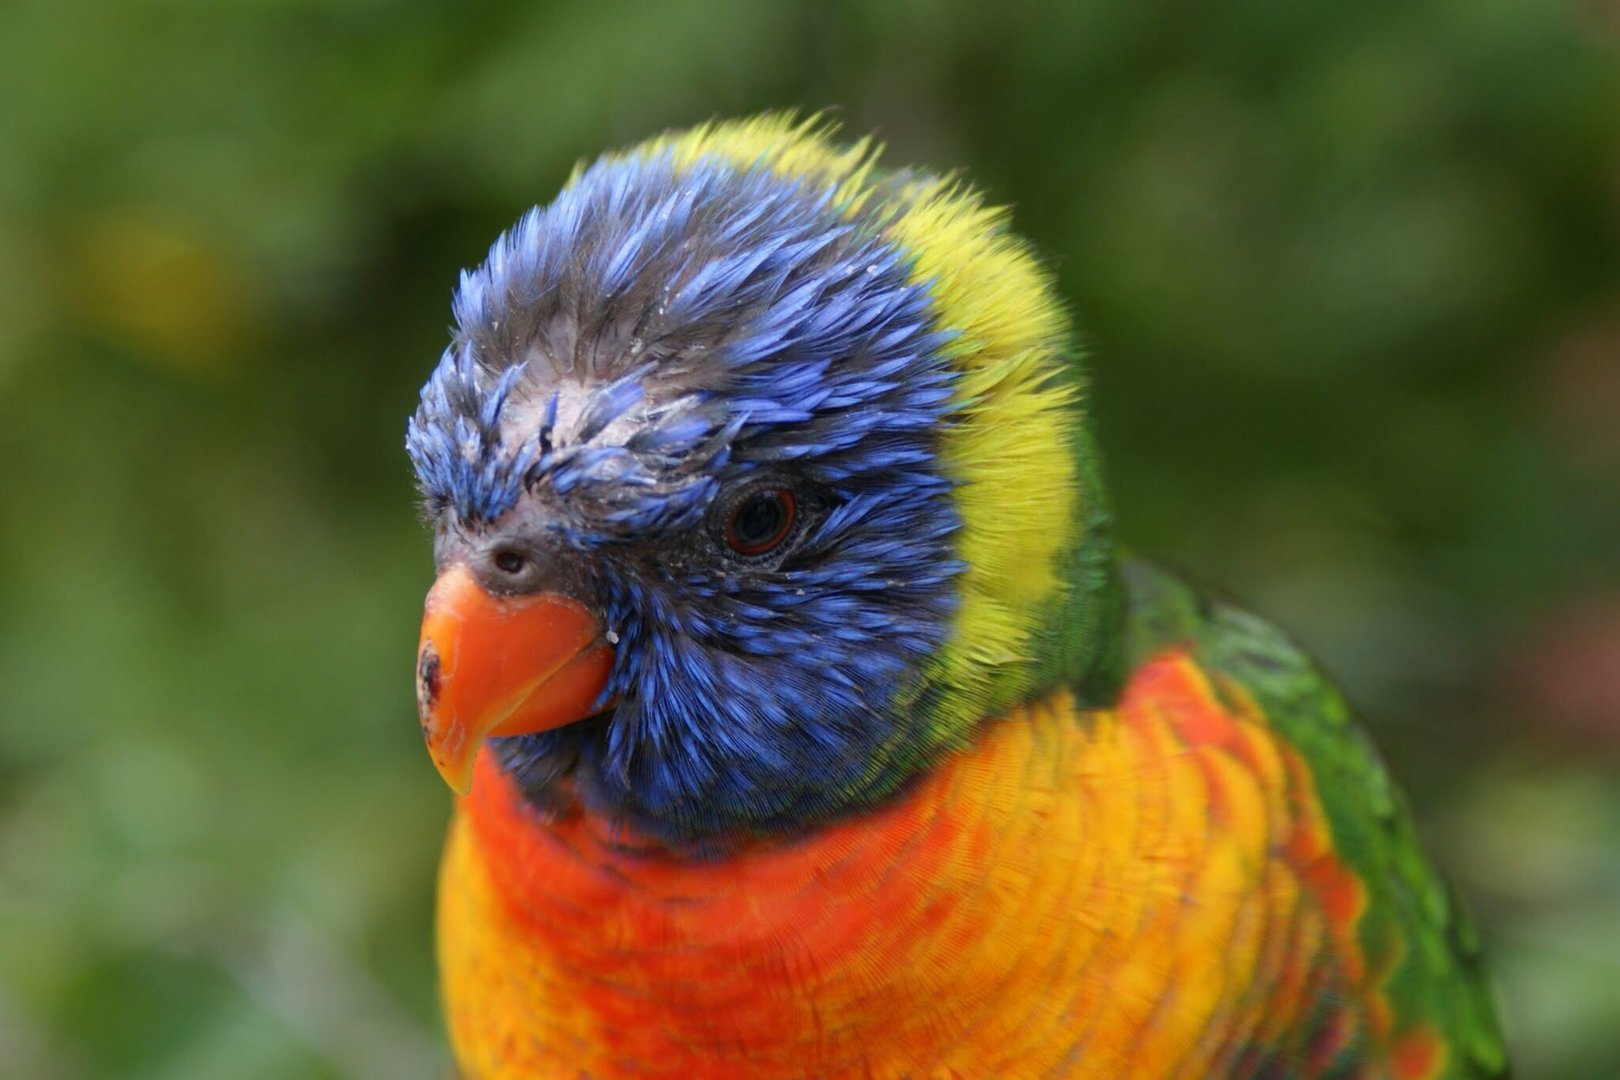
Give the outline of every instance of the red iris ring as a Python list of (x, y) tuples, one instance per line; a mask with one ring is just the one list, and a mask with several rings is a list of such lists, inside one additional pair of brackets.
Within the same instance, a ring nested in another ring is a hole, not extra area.
[[(738, 500), (731, 511), (726, 528), (726, 540), (729, 547), (740, 555), (755, 556), (767, 553), (781, 544), (791, 532), (796, 519), (796, 505), (792, 492), (778, 488), (755, 491)], [(761, 496), (768, 496), (775, 499), (780, 508), (780, 521), (770, 535), (763, 539), (750, 542), (744, 541), (738, 534), (738, 525), (745, 511)]]

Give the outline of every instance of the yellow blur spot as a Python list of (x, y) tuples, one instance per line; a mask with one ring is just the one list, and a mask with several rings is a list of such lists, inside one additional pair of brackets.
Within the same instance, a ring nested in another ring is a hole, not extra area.
[(165, 370), (194, 377), (218, 375), (236, 367), (257, 321), (256, 293), (250, 274), (219, 237), (211, 236), (198, 224), (150, 207), (121, 207), (77, 222), (65, 254), (61, 304), (72, 316), (84, 320), (91, 332)]

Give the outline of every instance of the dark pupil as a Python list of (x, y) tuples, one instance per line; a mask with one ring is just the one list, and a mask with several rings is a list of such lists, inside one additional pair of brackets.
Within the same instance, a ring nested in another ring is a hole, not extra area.
[(745, 547), (753, 547), (765, 544), (774, 539), (785, 521), (786, 509), (780, 496), (769, 491), (752, 495), (737, 511), (734, 527), (734, 534), (738, 542)]

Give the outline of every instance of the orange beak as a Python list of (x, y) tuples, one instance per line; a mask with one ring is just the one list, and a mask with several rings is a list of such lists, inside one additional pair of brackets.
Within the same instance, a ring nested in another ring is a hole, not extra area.
[(591, 716), (607, 683), (614, 651), (602, 638), (601, 621), (579, 601), (555, 592), (500, 598), (484, 590), (465, 566), (456, 565), (443, 572), (427, 595), (417, 661), (417, 695), (422, 730), (432, 760), (447, 784), (460, 795), (470, 789), (475, 759), (485, 737), (538, 733)]

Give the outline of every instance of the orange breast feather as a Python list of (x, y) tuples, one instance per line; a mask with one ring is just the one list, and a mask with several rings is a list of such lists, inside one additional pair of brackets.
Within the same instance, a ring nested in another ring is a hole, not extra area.
[(467, 1080), (503, 1077), (1141, 1077), (1226, 1075), (1287, 1061), (1289, 1075), (1310, 1075), (1358, 1034), (1396, 1050), (1373, 1073), (1424, 1077), (1442, 1068), (1445, 1049), (1424, 1030), (1398, 1033), (1354, 934), (1365, 900), (1358, 878), (1335, 857), (1307, 768), (1265, 725), (1240, 690), (1215, 687), (1187, 655), (1167, 652), (1135, 674), (1117, 710), (1081, 713), (1066, 693), (1006, 716), (891, 805), (794, 841), (761, 843), (717, 861), (687, 862), (613, 831), (589, 813), (542, 822), (485, 755), (472, 792), (459, 806), (442, 868), (439, 945), (452, 1042)]

